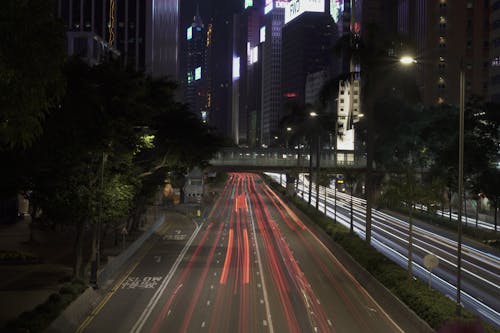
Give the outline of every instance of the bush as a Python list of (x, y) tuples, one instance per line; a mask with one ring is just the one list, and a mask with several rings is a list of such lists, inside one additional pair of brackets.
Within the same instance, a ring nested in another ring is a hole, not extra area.
[(72, 302), (87, 288), (81, 280), (75, 280), (61, 287), (58, 293), (51, 294), (45, 302), (35, 307), (35, 309), (23, 313), (16, 319), (7, 323), (6, 328), (7, 332), (11, 333), (40, 332), (44, 331), (66, 308)]
[[(349, 229), (327, 217), (302, 200), (293, 197), (292, 203), (325, 231), (338, 244), (374, 277), (410, 308), (422, 319), (428, 323), (432, 328), (437, 330), (448, 324), (458, 321), (455, 316), (456, 306), (455, 302), (436, 290), (429, 288), (426, 282), (418, 279), (409, 282), (406, 270), (390, 260), (356, 235), (350, 234)], [(483, 327), (485, 332), (500, 332), (488, 323), (482, 320), (468, 310), (462, 309), (462, 316), (459, 320), (461, 325), (467, 326), (472, 322)], [(271, 181), (271, 187), (281, 192), (282, 187)]]
[(0, 253), (0, 264), (10, 265), (31, 264), (39, 263), (40, 261), (39, 257), (33, 254), (25, 252), (11, 251), (5, 251), (1, 250)]

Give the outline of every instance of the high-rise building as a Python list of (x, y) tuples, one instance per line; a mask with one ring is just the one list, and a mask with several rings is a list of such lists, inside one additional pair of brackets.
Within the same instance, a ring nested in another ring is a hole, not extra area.
[(490, 20), (490, 61), (489, 66), (490, 70), (489, 91), (489, 100), (494, 101), (492, 102), (500, 103), (500, 1), (496, 0), (492, 0), (490, 8), (491, 13)]
[(232, 137), (231, 132), (231, 102), (232, 52), (232, 15), (237, 9), (242, 7), (241, 2), (236, 2), (232, 0), (211, 0), (210, 3), (207, 24), (207, 36), (210, 32), (210, 43), (211, 43), (208, 69), (210, 81), (210, 97), (211, 113), (209, 117), (210, 126), (216, 130), (218, 134), (228, 138)]
[(185, 52), (183, 70), (184, 68), (184, 77), (182, 80), (185, 86), (185, 99), (189, 106), (190, 111), (198, 115), (203, 122), (207, 123), (209, 116), (209, 110), (211, 102), (209, 73), (208, 65), (209, 61), (208, 57), (211, 46), (211, 25), (207, 31), (198, 10), (192, 22), (185, 30)]
[(306, 78), (308, 74), (317, 72), (331, 68), (333, 59), (332, 54), (332, 49), (337, 33), (337, 26), (329, 13), (325, 11), (324, 1), (320, 1), (321, 5), (313, 12), (304, 12), (295, 18), (286, 13), (290, 6), (285, 9), (285, 24), (283, 28), (282, 43), (282, 95), (284, 99), (284, 104), (287, 100), (292, 99), (299, 105), (305, 105), (305, 92)]
[[(145, 44), (146, 72), (150, 74), (154, 77), (162, 77), (169, 76), (171, 79), (178, 80), (178, 76), (179, 66), (178, 62), (179, 36), (179, 0), (150, 0), (146, 2), (145, 18), (146, 22), (145, 37)], [(132, 2), (140, 3), (144, 3), (144, 1), (135, 0), (124, 0), (125, 5)]]
[(92, 64), (100, 62), (103, 56), (111, 54), (115, 57), (119, 57), (125, 66), (130, 66), (139, 71), (144, 71), (155, 77), (166, 76), (177, 79), (177, 34), (178, 0), (152, 0), (147, 2), (136, 0), (59, 0), (57, 4), (57, 12), (59, 17), (63, 19), (67, 28), (68, 46), (68, 54), (80, 55)]
[(398, 31), (407, 35), (414, 41), (417, 49), (417, 60), (421, 63), (418, 67), (417, 74), (417, 81), (424, 104), (429, 105), (440, 103), (459, 104), (459, 74), (461, 67), (465, 71), (466, 83), (466, 97), (473, 95), (486, 97), (488, 93), (489, 66), (490, 31), (489, 18), (489, 6), (488, 1), (456, 0), (398, 0)]
[(271, 142), (272, 133), (277, 130), (282, 106), (281, 71), (282, 29), (284, 22), (285, 9), (283, 5), (284, 1), (268, 0), (264, 10), (263, 24), (260, 28), (260, 40), (262, 47), (262, 105), (261, 130), (261, 143), (268, 146)]
[(233, 41), (232, 54), (233, 58), (232, 63), (232, 82), (231, 89), (232, 93), (231, 102), (231, 119), (232, 137), (236, 144), (245, 145), (257, 145), (260, 141), (260, 130), (261, 108), (261, 98), (260, 31), (262, 15), (262, 7), (255, 4), (251, 1), (246, 0), (244, 3), (244, 11), (233, 15), (232, 43)]

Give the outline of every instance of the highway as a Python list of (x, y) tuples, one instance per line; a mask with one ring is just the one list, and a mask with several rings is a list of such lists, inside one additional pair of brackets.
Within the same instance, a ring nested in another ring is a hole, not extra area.
[[(488, 251), (465, 238), (462, 247), (462, 269), (461, 300), (464, 307), (481, 316), (500, 329), (500, 257), (492, 250)], [(429, 227), (415, 225), (413, 231), (413, 273), (425, 281), (429, 280), (429, 271), (424, 267), (423, 259), (426, 254), (433, 254), (439, 258), (439, 266), (432, 271), (431, 285), (453, 300), (456, 299), (457, 253), (457, 245), (456, 240)], [(407, 269), (408, 239), (408, 222), (374, 209), (372, 213), (372, 246), (401, 266)], [(326, 192), (327, 201), (326, 209), (329, 216), (348, 227), (350, 223), (350, 209), (351, 195), (327, 187)], [(365, 235), (365, 221), (366, 201), (352, 196), (354, 231), (364, 239)], [(300, 178), (298, 196), (308, 201), (308, 182), (303, 173)], [(320, 186), (319, 207), (321, 211), (325, 211), (325, 188)], [(315, 184), (313, 184), (312, 206), (316, 204), (315, 191)], [(280, 183), (280, 174), (267, 174)], [(281, 177), (282, 186), (285, 186), (285, 177)]]
[(215, 332), (249, 332), (404, 332), (401, 328), (358, 283), (339, 261), (316, 237), (304, 222), (262, 180), (258, 175), (246, 173), (232, 173), (224, 189), (204, 220), (187, 225), (166, 225), (151, 242), (149, 250), (137, 261), (87, 319), (82, 323), (77, 332)]

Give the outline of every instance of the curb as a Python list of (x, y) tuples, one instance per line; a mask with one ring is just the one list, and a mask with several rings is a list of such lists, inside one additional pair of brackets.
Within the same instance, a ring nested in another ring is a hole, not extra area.
[(309, 228), (345, 267), (357, 281), (375, 301), (400, 328), (405, 332), (418, 332), (427, 333), (436, 332), (431, 327), (412, 310), (369, 273), (366, 269), (359, 264), (339, 245), (332, 240), (319, 226), (312, 222), (310, 218), (290, 201), (289, 198), (276, 191), (270, 185), (270, 188), (288, 204), (298, 216), (305, 219)]
[(86, 317), (88, 317), (104, 298), (109, 290), (108, 290), (116, 278), (117, 274), (138, 251), (147, 239), (149, 239), (157, 229), (165, 223), (165, 216), (163, 212), (158, 218), (157, 222), (148, 229), (114, 260), (103, 268), (100, 273), (98, 279), (102, 284), (102, 289), (94, 289), (90, 286), (68, 306), (57, 319), (54, 320), (44, 332), (47, 333), (60, 333), (75, 332)]

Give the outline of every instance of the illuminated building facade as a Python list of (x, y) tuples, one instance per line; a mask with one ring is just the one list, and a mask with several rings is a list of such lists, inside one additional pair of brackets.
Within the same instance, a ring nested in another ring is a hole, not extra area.
[(184, 82), (185, 100), (188, 104), (191, 112), (195, 113), (204, 123), (208, 123), (211, 107), (210, 72), (208, 68), (210, 51), (212, 44), (212, 26), (210, 23), (206, 29), (198, 10), (191, 23), (185, 30), (185, 54), (184, 77), (182, 81)]
[(244, 2), (243, 11), (233, 15), (232, 44), (231, 120), (231, 136), (235, 143), (242, 146), (252, 146), (259, 145), (260, 141), (261, 101), (261, 61), (260, 30), (263, 12), (262, 6), (248, 0)]
[(115, 0), (58, 0), (56, 12), (66, 25), (68, 42), (68, 55), (78, 54), (92, 64), (99, 63), (105, 56), (112, 55), (120, 58), (125, 66), (130, 66), (139, 71), (144, 71), (156, 77), (169, 75), (177, 79), (177, 42), (178, 0), (152, 0), (147, 2), (136, 0), (119, 1)]
[(264, 12), (263, 24), (260, 29), (260, 39), (262, 51), (262, 106), (261, 129), (261, 143), (268, 147), (271, 142), (273, 132), (278, 129), (279, 120), (282, 104), (281, 76), (282, 38), (282, 29), (284, 22), (285, 8), (281, 5), (283, 1), (267, 0)]

